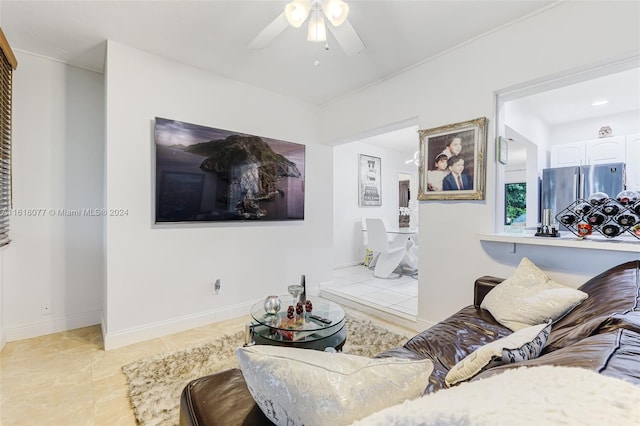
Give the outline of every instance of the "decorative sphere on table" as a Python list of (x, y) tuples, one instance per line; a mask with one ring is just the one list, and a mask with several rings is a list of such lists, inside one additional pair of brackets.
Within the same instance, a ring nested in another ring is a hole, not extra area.
[(272, 295), (265, 298), (264, 303), (264, 309), (267, 314), (275, 314), (280, 311), (281, 306), (281, 302), (278, 296)]

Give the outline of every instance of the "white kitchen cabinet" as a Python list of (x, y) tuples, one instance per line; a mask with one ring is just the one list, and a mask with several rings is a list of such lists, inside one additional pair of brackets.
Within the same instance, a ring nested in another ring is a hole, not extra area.
[(555, 167), (576, 166), (584, 165), (585, 155), (585, 141), (569, 143), (564, 144), (554, 145), (551, 146), (551, 152), (550, 167), (555, 168)]
[(640, 191), (640, 134), (636, 134), (634, 135), (630, 135), (626, 137), (626, 180), (627, 178), (626, 186), (628, 190)]
[(625, 162), (626, 158), (626, 140), (625, 136), (618, 136), (585, 141), (585, 164), (589, 165), (611, 163)]
[(612, 137), (555, 145), (551, 145), (551, 167), (578, 166), (622, 162), (626, 162), (626, 140), (625, 136)]

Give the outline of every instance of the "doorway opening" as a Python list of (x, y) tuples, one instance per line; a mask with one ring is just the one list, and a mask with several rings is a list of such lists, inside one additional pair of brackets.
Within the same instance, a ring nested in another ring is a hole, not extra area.
[[(413, 204), (417, 194), (418, 168), (414, 161), (415, 153), (419, 146), (417, 117), (371, 130), (342, 141), (333, 147), (333, 237), (334, 279), (321, 288), (322, 297), (362, 310), (372, 310), (377, 315), (390, 315), (395, 321), (402, 320), (414, 321), (417, 314), (418, 277), (404, 276), (398, 279), (381, 281), (373, 276), (373, 271), (364, 266), (366, 255), (368, 235), (363, 228), (363, 218), (378, 217), (385, 219), (390, 230), (398, 231), (400, 218), (400, 208), (406, 209)], [(361, 206), (358, 202), (358, 160), (361, 154), (379, 158), (381, 167), (381, 206)]]
[[(638, 133), (638, 98), (627, 94), (637, 93), (640, 59), (639, 55), (629, 55), (607, 64), (596, 64), (591, 67), (551, 76), (504, 89), (496, 92), (496, 136), (508, 141), (508, 162), (497, 162), (496, 177), (496, 212), (500, 212), (495, 222), (495, 232), (521, 232), (522, 227), (513, 227), (514, 217), (509, 217), (507, 202), (507, 184), (524, 183), (526, 196), (525, 229), (534, 230), (540, 219), (542, 170), (550, 167), (552, 148), (561, 144), (580, 143), (598, 137), (598, 129), (604, 124), (615, 123), (616, 129), (622, 134)], [(592, 99), (605, 93), (617, 100), (606, 107), (594, 107)], [(516, 158), (515, 153), (518, 146), (523, 156)]]

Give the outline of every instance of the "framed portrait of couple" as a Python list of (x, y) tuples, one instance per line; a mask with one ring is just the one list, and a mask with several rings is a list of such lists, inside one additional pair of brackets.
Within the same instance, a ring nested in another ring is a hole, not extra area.
[(483, 117), (472, 120), (419, 131), (420, 145), (419, 189), (418, 200), (485, 200), (485, 181), (487, 130), (487, 119)]

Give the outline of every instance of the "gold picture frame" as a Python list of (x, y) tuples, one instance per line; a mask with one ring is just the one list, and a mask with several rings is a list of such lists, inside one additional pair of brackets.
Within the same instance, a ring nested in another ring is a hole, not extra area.
[(483, 117), (467, 121), (419, 131), (420, 145), (419, 189), (418, 200), (485, 200), (487, 130), (487, 118)]

